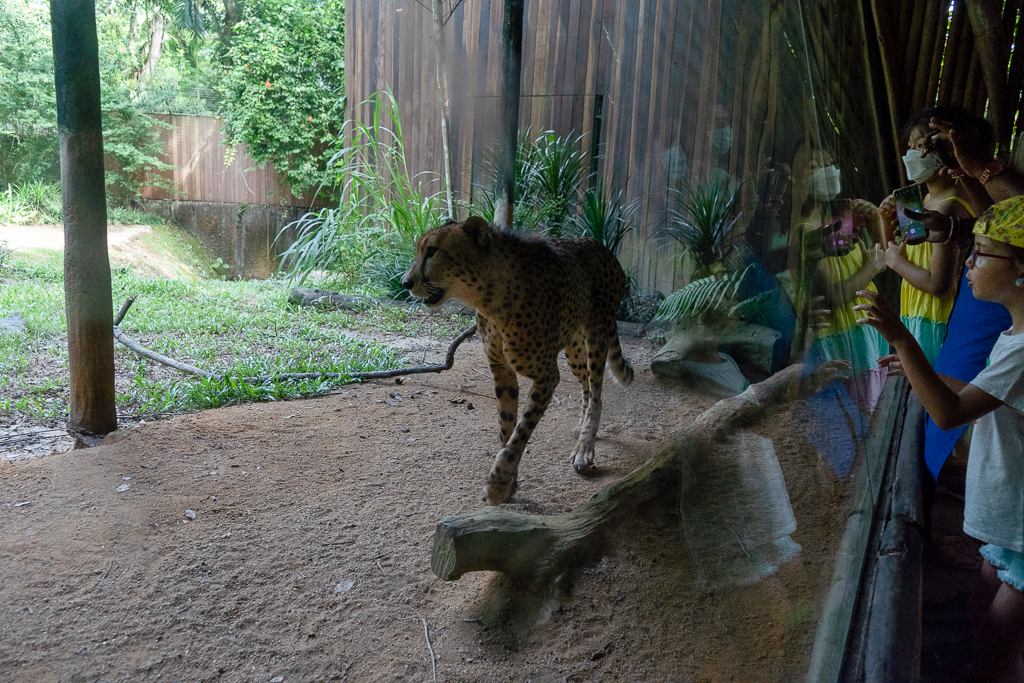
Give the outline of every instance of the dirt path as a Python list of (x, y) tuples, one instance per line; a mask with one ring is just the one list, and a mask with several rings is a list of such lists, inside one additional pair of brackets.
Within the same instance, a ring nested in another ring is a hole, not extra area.
[[(17, 249), (43, 249), (59, 251), (64, 251), (64, 230), (63, 225), (0, 225), (0, 242), (6, 242), (8, 248)], [(147, 225), (126, 226), (122, 225), (109, 225), (107, 236), (109, 246), (119, 246), (127, 244), (138, 237), (152, 232), (152, 227)]]
[[(785, 415), (773, 430), (800, 528), (792, 537), (805, 548), (803, 554), (757, 585), (700, 591), (675, 519), (636, 520), (625, 539), (595, 565), (579, 570), (560, 594), (537, 596), (515, 593), (494, 574), (480, 572), (446, 584), (429, 570), (431, 539), (438, 519), (480, 507), (479, 493), (497, 445), (497, 421), (491, 383), (478, 339), (460, 349), (454, 370), (442, 375), (360, 385), (320, 399), (217, 409), (115, 432), (102, 447), (0, 464), (0, 678), (4, 683), (62, 681), (432, 681), (431, 647), (439, 681), (657, 681), (802, 680), (843, 517), (839, 488), (796, 438)], [(562, 382), (528, 449), (512, 510), (552, 514), (571, 509), (657, 452), (659, 443), (714, 402), (656, 382), (649, 370), (650, 343), (635, 340), (624, 344), (638, 371), (633, 388), (608, 385), (595, 478), (582, 478), (567, 464), (580, 389), (562, 360)], [(442, 356), (443, 343), (426, 358)]]

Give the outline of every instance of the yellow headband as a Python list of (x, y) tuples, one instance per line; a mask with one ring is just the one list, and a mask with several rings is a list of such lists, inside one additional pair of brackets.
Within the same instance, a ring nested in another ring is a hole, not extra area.
[(973, 229), (974, 234), (985, 236), (993, 240), (1024, 248), (1024, 196), (1017, 196), (1002, 201), (994, 205), (979, 218)]

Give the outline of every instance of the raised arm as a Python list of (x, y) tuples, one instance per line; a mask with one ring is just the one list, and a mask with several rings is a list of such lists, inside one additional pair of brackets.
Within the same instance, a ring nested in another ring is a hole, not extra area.
[(824, 280), (824, 285), (829, 297), (830, 303), (834, 308), (849, 303), (856, 299), (858, 290), (866, 289), (874, 277), (886, 269), (885, 254), (880, 244), (876, 244), (870, 248), (866, 247), (862, 239), (858, 237), (856, 242), (865, 255), (863, 265), (846, 280), (835, 282), (826, 274), (827, 264), (823, 261), (820, 266), (820, 279)]
[(971, 384), (966, 384), (957, 392), (934, 369), (928, 362), (923, 350), (906, 327), (900, 321), (899, 316), (888, 307), (877, 293), (865, 289), (856, 293), (870, 303), (855, 305), (854, 310), (865, 312), (865, 317), (856, 320), (860, 324), (867, 324), (875, 327), (898, 354), (902, 372), (906, 375), (923, 406), (940, 429), (948, 430), (971, 422), (999, 407), (1002, 402)]
[[(1012, 197), (1024, 194), (1024, 176), (1015, 169), (994, 160), (989, 150), (984, 149), (974, 138), (959, 132), (949, 123), (933, 118), (929, 126), (936, 131), (939, 137), (947, 138), (952, 144), (955, 157), (965, 175), (978, 182), (967, 181), (963, 184), (971, 195), (972, 206), (979, 214), (989, 206), (979, 207), (974, 201), (980, 187), (990, 198), (989, 205)], [(984, 204), (983, 198), (977, 197), (979, 204)]]
[(953, 244), (938, 243), (930, 245), (932, 250), (931, 267), (927, 269), (917, 265), (908, 260), (904, 244), (889, 241), (886, 251), (886, 264), (898, 273), (915, 289), (942, 298), (953, 292), (956, 284), (956, 268), (959, 257), (959, 248)]

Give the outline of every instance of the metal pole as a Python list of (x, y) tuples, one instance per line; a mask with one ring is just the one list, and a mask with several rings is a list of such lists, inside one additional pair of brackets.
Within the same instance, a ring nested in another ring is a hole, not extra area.
[(107, 247), (107, 223), (104, 178), (98, 50), (94, 0), (51, 0), (51, 15), (65, 236), (64, 271), (70, 381), (70, 411), (67, 429), (73, 435), (81, 437), (99, 436), (117, 429), (114, 381), (112, 293)]
[(499, 154), (497, 174), (497, 188), (498, 200), (495, 209), (495, 221), (499, 226), (508, 227), (512, 224), (519, 117), (521, 85), (524, 0), (505, 0), (504, 7), (502, 54), (503, 81), (501, 99), (501, 128), (499, 136)]

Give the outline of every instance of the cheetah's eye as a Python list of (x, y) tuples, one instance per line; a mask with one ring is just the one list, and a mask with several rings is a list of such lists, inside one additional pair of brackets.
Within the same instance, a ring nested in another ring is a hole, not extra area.
[(428, 259), (434, 256), (438, 252), (438, 248), (434, 246), (430, 246), (432, 247), (428, 247), (425, 253), (425, 258)]

